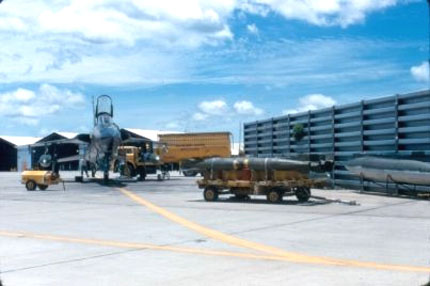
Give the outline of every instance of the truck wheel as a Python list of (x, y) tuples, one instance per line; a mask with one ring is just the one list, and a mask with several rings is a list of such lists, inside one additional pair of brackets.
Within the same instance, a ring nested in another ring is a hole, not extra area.
[(38, 185), (38, 188), (41, 190), (46, 190), (48, 187), (48, 185)]
[(280, 203), (282, 201), (283, 197), (283, 193), (277, 190), (271, 189), (267, 194), (267, 200), (271, 203)]
[(207, 201), (216, 201), (218, 198), (218, 193), (216, 189), (217, 188), (211, 187), (207, 187), (204, 191), (203, 196), (204, 194), (204, 199)]
[(310, 199), (311, 195), (311, 191), (310, 188), (306, 187), (300, 187), (296, 190), (295, 194), (299, 202), (306, 202)]
[(36, 189), (36, 185), (37, 186), (35, 181), (33, 180), (28, 180), (26, 183), (26, 189), (29, 191), (33, 191)]

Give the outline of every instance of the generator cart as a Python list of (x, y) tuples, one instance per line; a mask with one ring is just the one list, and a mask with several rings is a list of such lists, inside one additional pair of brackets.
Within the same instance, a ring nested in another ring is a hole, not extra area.
[(60, 176), (56, 173), (51, 171), (37, 170), (30, 170), (28, 171), (24, 171), (22, 174), (22, 179), (21, 181), (25, 186), (28, 191), (34, 191), (37, 187), (41, 190), (45, 190), (47, 189), (49, 185), (59, 184), (61, 181)]

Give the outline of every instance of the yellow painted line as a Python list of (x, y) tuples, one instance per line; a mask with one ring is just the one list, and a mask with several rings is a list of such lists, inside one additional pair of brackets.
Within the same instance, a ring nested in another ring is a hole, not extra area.
[(118, 188), (119, 191), (134, 201), (144, 206), (167, 219), (179, 224), (198, 233), (213, 239), (232, 245), (265, 253), (265, 255), (280, 257), (282, 260), (292, 262), (324, 265), (356, 267), (382, 270), (419, 272), (430, 272), (430, 267), (417, 266), (399, 265), (376, 263), (326, 257), (312, 256), (288, 251), (259, 243), (254, 242), (230, 235), (221, 232), (198, 224), (188, 220), (152, 203), (124, 188)]
[(284, 261), (282, 257), (235, 252), (203, 249), (183, 247), (166, 246), (142, 243), (130, 242), (124, 242), (105, 240), (81, 238), (56, 235), (40, 234), (18, 231), (0, 231), (0, 236), (18, 238), (25, 238), (60, 242), (67, 243), (74, 243), (92, 245), (112, 247), (141, 250), (145, 249), (152, 250), (157, 250), (191, 254), (196, 254), (208, 256), (218, 256), (242, 258), (247, 259), (265, 260)]

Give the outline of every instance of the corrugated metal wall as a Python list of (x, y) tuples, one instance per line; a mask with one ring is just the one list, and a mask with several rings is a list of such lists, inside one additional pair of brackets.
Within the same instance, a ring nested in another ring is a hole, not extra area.
[[(268, 157), (293, 157), (300, 154), (323, 155), (334, 158), (336, 163), (332, 176), (335, 185), (379, 191), (385, 189), (385, 184), (376, 184), (369, 182), (362, 184), (358, 178), (352, 175), (343, 167), (343, 163), (360, 154), (377, 155), (389, 155), (407, 158), (413, 158), (423, 161), (430, 161), (430, 91), (424, 91), (409, 94), (397, 95), (363, 101), (351, 104), (279, 117), (244, 124), (244, 133), (245, 154), (249, 156)], [(293, 127), (300, 123), (304, 128), (304, 137), (299, 141), (294, 140)], [(416, 188), (414, 186), (401, 186), (408, 189)], [(391, 189), (400, 187), (389, 184)], [(429, 191), (425, 187), (420, 190)]]

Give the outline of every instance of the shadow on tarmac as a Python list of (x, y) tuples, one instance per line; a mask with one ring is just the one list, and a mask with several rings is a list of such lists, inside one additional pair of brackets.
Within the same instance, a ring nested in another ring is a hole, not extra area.
[[(248, 204), (275, 205), (288, 205), (307, 206), (307, 207), (311, 206), (315, 206), (331, 204), (333, 202), (326, 201), (310, 200), (307, 202), (300, 202), (296, 200), (285, 200), (281, 202), (277, 203), (271, 203), (266, 200), (262, 199), (241, 199), (235, 198), (234, 196), (229, 198), (224, 199), (220, 199), (216, 201), (206, 203), (217, 204), (238, 204), (236, 203), (244, 204)], [(206, 202), (205, 200), (204, 199), (201, 199), (197, 200), (190, 200), (187, 202)]]

